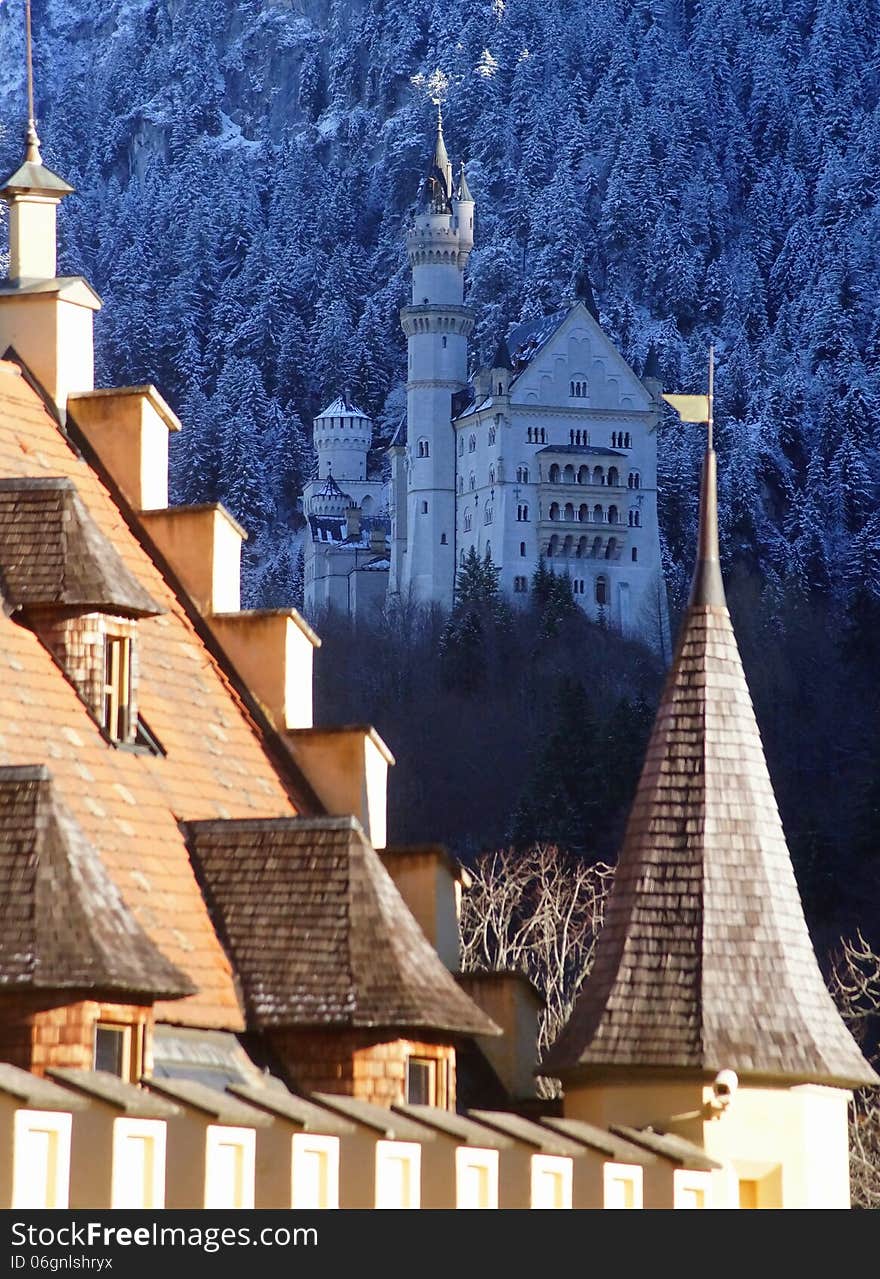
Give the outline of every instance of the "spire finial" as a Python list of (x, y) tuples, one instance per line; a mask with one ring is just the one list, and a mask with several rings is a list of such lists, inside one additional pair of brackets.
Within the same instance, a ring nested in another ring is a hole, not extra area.
[(40, 143), (35, 124), (33, 78), (32, 36), (31, 13), (31, 0), (25, 0), (26, 36), (26, 64), (28, 108), (28, 119), (26, 133), (26, 162), (41, 164)]

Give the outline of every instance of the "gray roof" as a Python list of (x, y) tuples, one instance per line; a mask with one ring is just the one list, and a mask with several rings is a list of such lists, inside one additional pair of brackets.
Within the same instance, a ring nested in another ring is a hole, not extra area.
[(0, 591), (10, 604), (17, 607), (66, 607), (134, 616), (155, 615), (164, 612), (126, 567), (115, 548), (102, 533), (76, 492), (73, 482), (67, 478), (16, 478), (0, 480)]
[(322, 1106), (345, 1116), (391, 1140), (422, 1142), (434, 1139), (435, 1134), (431, 1127), (391, 1109), (345, 1095), (318, 1092), (312, 1095)]
[(526, 321), (514, 327), (507, 336), (507, 344), (511, 354), (514, 371), (518, 373), (525, 367), (559, 328), (568, 315), (571, 307), (552, 314)]
[(147, 1090), (106, 1071), (59, 1067), (48, 1069), (48, 1074), (57, 1081), (91, 1099), (102, 1102), (126, 1115), (144, 1118), (169, 1119), (181, 1113), (178, 1107), (153, 1095)]
[(652, 1129), (638, 1129), (621, 1125), (612, 1125), (612, 1131), (626, 1140), (691, 1170), (704, 1171), (712, 1171), (720, 1169), (722, 1165), (709, 1157), (701, 1147), (675, 1134), (657, 1132)]
[(542, 1123), (563, 1135), (601, 1153), (614, 1162), (647, 1165), (655, 1162), (654, 1156), (641, 1146), (626, 1140), (612, 1132), (578, 1119), (552, 1116), (542, 1118)]
[(0, 1066), (0, 1092), (20, 1100), (27, 1108), (51, 1111), (75, 1111), (84, 1109), (87, 1104), (85, 1100), (69, 1090), (61, 1087), (52, 1082), (11, 1064), (3, 1062)]
[(493, 1022), (462, 992), (418, 926), (381, 861), (353, 817), (307, 819), (291, 818), (191, 822), (184, 828), (211, 915), (240, 980), (249, 1022), (253, 1027), (372, 1027), (423, 1028), (466, 1035), (499, 1033)]
[(19, 167), (3, 184), (0, 194), (15, 194), (29, 192), (42, 192), (56, 195), (60, 198), (73, 192), (74, 188), (63, 179), (40, 162), (33, 160), (25, 160)]
[(426, 1105), (399, 1104), (391, 1107), (395, 1112), (427, 1125), (442, 1134), (455, 1140), (458, 1144), (499, 1150), (509, 1148), (513, 1143), (512, 1139), (506, 1136), (496, 1129), (491, 1128), (459, 1113)]
[(273, 1115), (286, 1120), (307, 1132), (329, 1135), (344, 1136), (354, 1132), (354, 1126), (331, 1111), (305, 1098), (293, 1093), (277, 1080), (267, 1084), (229, 1084), (227, 1090), (236, 1097)]
[(572, 1139), (543, 1125), (511, 1112), (477, 1109), (468, 1109), (468, 1115), (479, 1122), (517, 1141), (525, 1144), (543, 1153), (571, 1157), (581, 1157), (584, 1153), (583, 1144)]
[(650, 1069), (711, 1074), (729, 1067), (741, 1076), (858, 1087), (879, 1082), (835, 1009), (813, 951), (724, 594), (718, 562), (714, 454), (708, 454), (704, 469), (699, 544), (692, 599), (684, 618), (628, 824), (594, 964), (569, 1021), (542, 1064), (542, 1073), (571, 1079)]
[(536, 455), (548, 453), (577, 454), (583, 454), (597, 456), (610, 456), (625, 458), (629, 456), (624, 452), (610, 448), (605, 448), (597, 446), (564, 444), (565, 445), (549, 445), (537, 450)]
[(137, 996), (146, 1002), (190, 994), (196, 990), (189, 978), (161, 954), (127, 907), (98, 854), (52, 787), (51, 775), (44, 766), (2, 766), (0, 776), (0, 989), (26, 988), (48, 990), (80, 989)]
[(200, 1112), (216, 1123), (247, 1127), (269, 1127), (273, 1121), (271, 1117), (264, 1109), (253, 1106), (229, 1093), (193, 1080), (183, 1079), (156, 1079), (151, 1077), (144, 1080), (145, 1085), (153, 1092)]

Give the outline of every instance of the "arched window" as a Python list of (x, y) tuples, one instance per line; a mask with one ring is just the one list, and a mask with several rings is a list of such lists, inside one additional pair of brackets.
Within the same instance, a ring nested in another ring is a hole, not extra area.
[(445, 532), (441, 534), (440, 545), (447, 545), (447, 536)]
[(628, 479), (628, 487), (635, 489), (640, 489), (640, 473), (636, 471), (630, 471)]
[(574, 397), (575, 393), (575, 385), (574, 381), (570, 381), (570, 396)]
[(599, 504), (595, 504), (593, 511), (593, 522), (598, 523), (604, 523), (604, 514), (603, 507)]
[(558, 502), (553, 502), (550, 507), (549, 514), (550, 521), (555, 521), (559, 519), (559, 512), (560, 510)]
[(442, 346), (445, 350), (447, 347), (447, 336), (443, 336), (442, 339)]
[(484, 524), (488, 525), (488, 524), (492, 523), (493, 517), (493, 504), (487, 502), (484, 508)]
[(428, 439), (422, 437), (418, 442), (418, 456), (421, 458), (429, 457), (430, 453), (430, 445)]
[(575, 517), (574, 507), (572, 503), (566, 503), (564, 510), (564, 519), (567, 521), (574, 521)]
[(611, 438), (611, 447), (616, 449), (617, 445), (617, 433), (612, 431)]
[(488, 433), (488, 441), (489, 445), (494, 445), (496, 441), (496, 429), (494, 425), (490, 425)]
[(605, 558), (608, 560), (617, 558), (616, 551), (617, 553), (617, 539), (614, 537), (610, 537), (605, 552)]
[(624, 446), (626, 448), (631, 448), (631, 435), (628, 431), (625, 435)]
[(555, 484), (560, 482), (560, 466), (556, 463), (554, 463), (550, 466), (548, 478), (550, 483)]
[(540, 440), (541, 444), (546, 443), (546, 438), (545, 429), (541, 427), (540, 434)]
[(601, 555), (602, 541), (601, 536), (594, 537), (590, 553), (592, 558), (597, 558)]
[(472, 453), (476, 451), (476, 437), (473, 433), (469, 436), (468, 447), (468, 451)]
[(532, 428), (528, 428), (527, 433), (527, 442), (532, 443)]
[(529, 470), (527, 466), (521, 465), (517, 468), (516, 477), (518, 483), (529, 483)]
[(589, 467), (585, 465), (581, 465), (578, 470), (577, 477), (577, 484), (589, 484), (590, 480), (590, 471)]
[(618, 509), (614, 504), (608, 507), (608, 522), (611, 524), (616, 524), (619, 522)]
[(588, 540), (586, 536), (581, 536), (577, 545), (576, 555), (579, 557), (583, 557), (587, 552)]
[(471, 531), (472, 525), (472, 516), (470, 510), (466, 510), (464, 516), (464, 530), (466, 533)]
[(603, 575), (596, 578), (595, 589), (595, 597), (597, 605), (602, 606), (607, 605), (608, 599), (608, 587), (607, 580)]
[(608, 486), (619, 486), (619, 473), (616, 467), (613, 466), (609, 468), (607, 479)]
[(638, 547), (632, 547), (631, 556), (632, 562), (637, 562), (638, 558)]
[(600, 466), (595, 466), (593, 473), (593, 485), (600, 485), (604, 483), (604, 469)]
[(490, 465), (489, 472), (489, 485), (494, 486), (496, 482), (496, 473), (494, 465)]
[(587, 522), (589, 518), (589, 509), (586, 503), (582, 503), (579, 507), (577, 517), (579, 522)]
[(472, 471), (469, 476), (469, 491), (475, 491), (476, 480), (475, 473)]
[(572, 535), (567, 535), (564, 540), (563, 547), (563, 555), (567, 557), (571, 556), (573, 548), (573, 539)]
[(517, 507), (517, 522), (528, 522), (529, 518), (529, 506), (525, 503), (520, 503)]
[(574, 467), (570, 464), (565, 466), (563, 474), (563, 481), (567, 484), (575, 483), (575, 474)]
[(552, 557), (556, 554), (559, 540), (557, 534), (552, 535), (548, 544), (547, 554), (548, 558)]
[(639, 508), (635, 508), (630, 511), (630, 524), (634, 527), (641, 527), (641, 518)]
[(526, 543), (521, 541), (520, 546), (520, 556), (525, 558), (526, 554)]

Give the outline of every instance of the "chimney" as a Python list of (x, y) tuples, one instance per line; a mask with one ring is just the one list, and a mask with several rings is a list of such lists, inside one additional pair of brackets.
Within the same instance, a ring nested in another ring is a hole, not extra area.
[(347, 534), (349, 538), (355, 539), (359, 539), (361, 534), (361, 510), (357, 505), (353, 504), (346, 511)]
[(521, 1101), (530, 1100), (536, 1096), (535, 1070), (538, 1058), (538, 1019), (544, 1003), (530, 981), (522, 973), (509, 971), (472, 971), (458, 975), (457, 980), (463, 990), (504, 1032), (499, 1038), (480, 1038), (477, 1044), (512, 1099)]
[(244, 681), (264, 707), (279, 730), (311, 729), (312, 725), (313, 654), (322, 641), (295, 609), (259, 610), (213, 614), (210, 619), (212, 629)]
[(246, 532), (223, 506), (216, 504), (178, 506), (142, 512), (141, 522), (195, 604), (204, 615), (216, 613), (237, 613), (240, 608), (240, 573), (241, 543), (248, 537)]
[(181, 430), (180, 421), (153, 385), (126, 388), (94, 390), (74, 393), (68, 397), (69, 411), (95, 450), (100, 460), (133, 507), (140, 511), (166, 508), (168, 504), (168, 468), (169, 432)]
[(375, 849), (385, 848), (387, 823), (387, 769), (395, 763), (394, 757), (375, 729), (370, 726), (352, 726), (339, 728), (314, 728), (286, 732), (285, 739), (293, 757), (330, 816), (356, 816)]
[(453, 859), (442, 845), (387, 847), (382, 854), (382, 861), (411, 912), (447, 968), (456, 974), (460, 968), (460, 942), (459, 925), (462, 884), (471, 882), (467, 872)]

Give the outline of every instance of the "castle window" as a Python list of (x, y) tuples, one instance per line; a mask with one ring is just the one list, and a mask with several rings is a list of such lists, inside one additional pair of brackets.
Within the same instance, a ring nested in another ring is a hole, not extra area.
[(614, 504), (608, 507), (608, 522), (611, 524), (615, 524), (619, 523), (618, 510)]
[(577, 475), (577, 484), (589, 484), (590, 480), (590, 471), (588, 466), (582, 465), (579, 469)]
[(579, 522), (587, 522), (589, 518), (589, 509), (586, 503), (582, 503), (578, 509), (578, 515), (577, 517)]
[(442, 347), (445, 349), (447, 346), (447, 337), (443, 335), (442, 340)]
[(609, 560), (617, 558), (617, 538), (611, 537), (608, 542), (605, 553), (605, 558)]
[(503, 384), (499, 381), (497, 385), (498, 391), (497, 389), (498, 396), (503, 395)]
[(125, 742), (129, 737), (132, 678), (131, 661), (131, 641), (129, 637), (105, 636), (104, 657), (104, 678), (102, 726), (112, 741)]
[(625, 435), (624, 444), (624, 448), (631, 448), (631, 434), (627, 432)]
[(584, 594), (584, 580), (580, 579), (575, 579), (572, 583), (573, 594)]
[(628, 487), (635, 489), (640, 489), (640, 473), (635, 471), (629, 473), (628, 482)]
[(472, 525), (472, 516), (469, 510), (464, 513), (464, 532), (470, 532)]
[(468, 445), (468, 451), (472, 453), (476, 451), (476, 436), (472, 433), (469, 438)]
[(574, 521), (575, 517), (574, 507), (572, 503), (566, 503), (564, 510), (564, 517), (565, 521)]
[(604, 482), (604, 472), (602, 466), (595, 466), (593, 473), (593, 479), (592, 481), (594, 485), (602, 485)]
[(559, 514), (560, 510), (558, 502), (553, 502), (550, 507), (549, 514), (550, 521), (555, 521), (559, 519)]
[(619, 473), (616, 467), (611, 466), (609, 469), (607, 479), (608, 486), (619, 486)]
[(529, 483), (529, 471), (527, 466), (521, 465), (517, 468), (516, 477), (518, 483)]
[(494, 465), (491, 465), (489, 469), (489, 482), (490, 486), (494, 486), (496, 482), (496, 473)]
[(496, 441), (496, 429), (494, 425), (489, 427), (488, 436), (488, 441), (489, 445), (494, 445)]
[(472, 471), (469, 476), (469, 489), (474, 492), (475, 488), (476, 480), (475, 473)]
[(555, 534), (551, 536), (548, 545), (547, 554), (548, 558), (552, 557), (556, 554), (558, 547), (558, 536)]
[(520, 546), (520, 556), (525, 558), (526, 554), (526, 543), (521, 541)]
[(540, 433), (540, 440), (541, 444), (546, 443), (545, 430), (544, 428), (541, 428)]
[(517, 593), (525, 593), (528, 589), (528, 582), (527, 577), (518, 575), (514, 577), (514, 591)]
[(594, 508), (593, 515), (593, 522), (600, 523), (604, 522), (604, 512), (601, 505), (597, 504)]
[(593, 540), (592, 548), (590, 552), (591, 557), (596, 558), (600, 557), (602, 546), (602, 541), (601, 537), (597, 536)]
[(458, 451), (459, 456), (463, 456), (464, 448), (464, 436), (459, 436)]
[(517, 507), (517, 522), (528, 522), (529, 518), (529, 506), (525, 503), (520, 503)]
[(600, 576), (596, 579), (595, 588), (595, 597), (597, 605), (602, 606), (606, 606), (608, 601), (607, 590), (607, 580), (604, 576)]
[(440, 545), (448, 545), (447, 539), (447, 535), (445, 532), (441, 534)]
[(577, 544), (576, 555), (581, 558), (586, 553), (588, 540), (586, 536), (581, 536)]
[(554, 463), (550, 466), (548, 478), (550, 483), (559, 483), (560, 479), (560, 468), (558, 464)]
[(574, 467), (570, 464), (564, 468), (563, 477), (563, 483), (570, 484), (575, 482), (575, 476)]
[(142, 1071), (143, 1042), (140, 1028), (135, 1026), (102, 1023), (98, 1022), (95, 1027), (93, 1054), (94, 1069), (105, 1071), (128, 1082), (138, 1079)]
[(634, 546), (631, 551), (631, 557), (633, 563), (637, 562), (638, 558), (638, 549)]
[(491, 503), (487, 502), (484, 508), (484, 523), (488, 525), (493, 522), (493, 507)]
[(463, 476), (459, 475), (457, 481), (457, 491), (460, 496), (464, 490), (464, 481)]
[(430, 454), (430, 445), (428, 439), (423, 438), (418, 441), (418, 458), (427, 458)]

